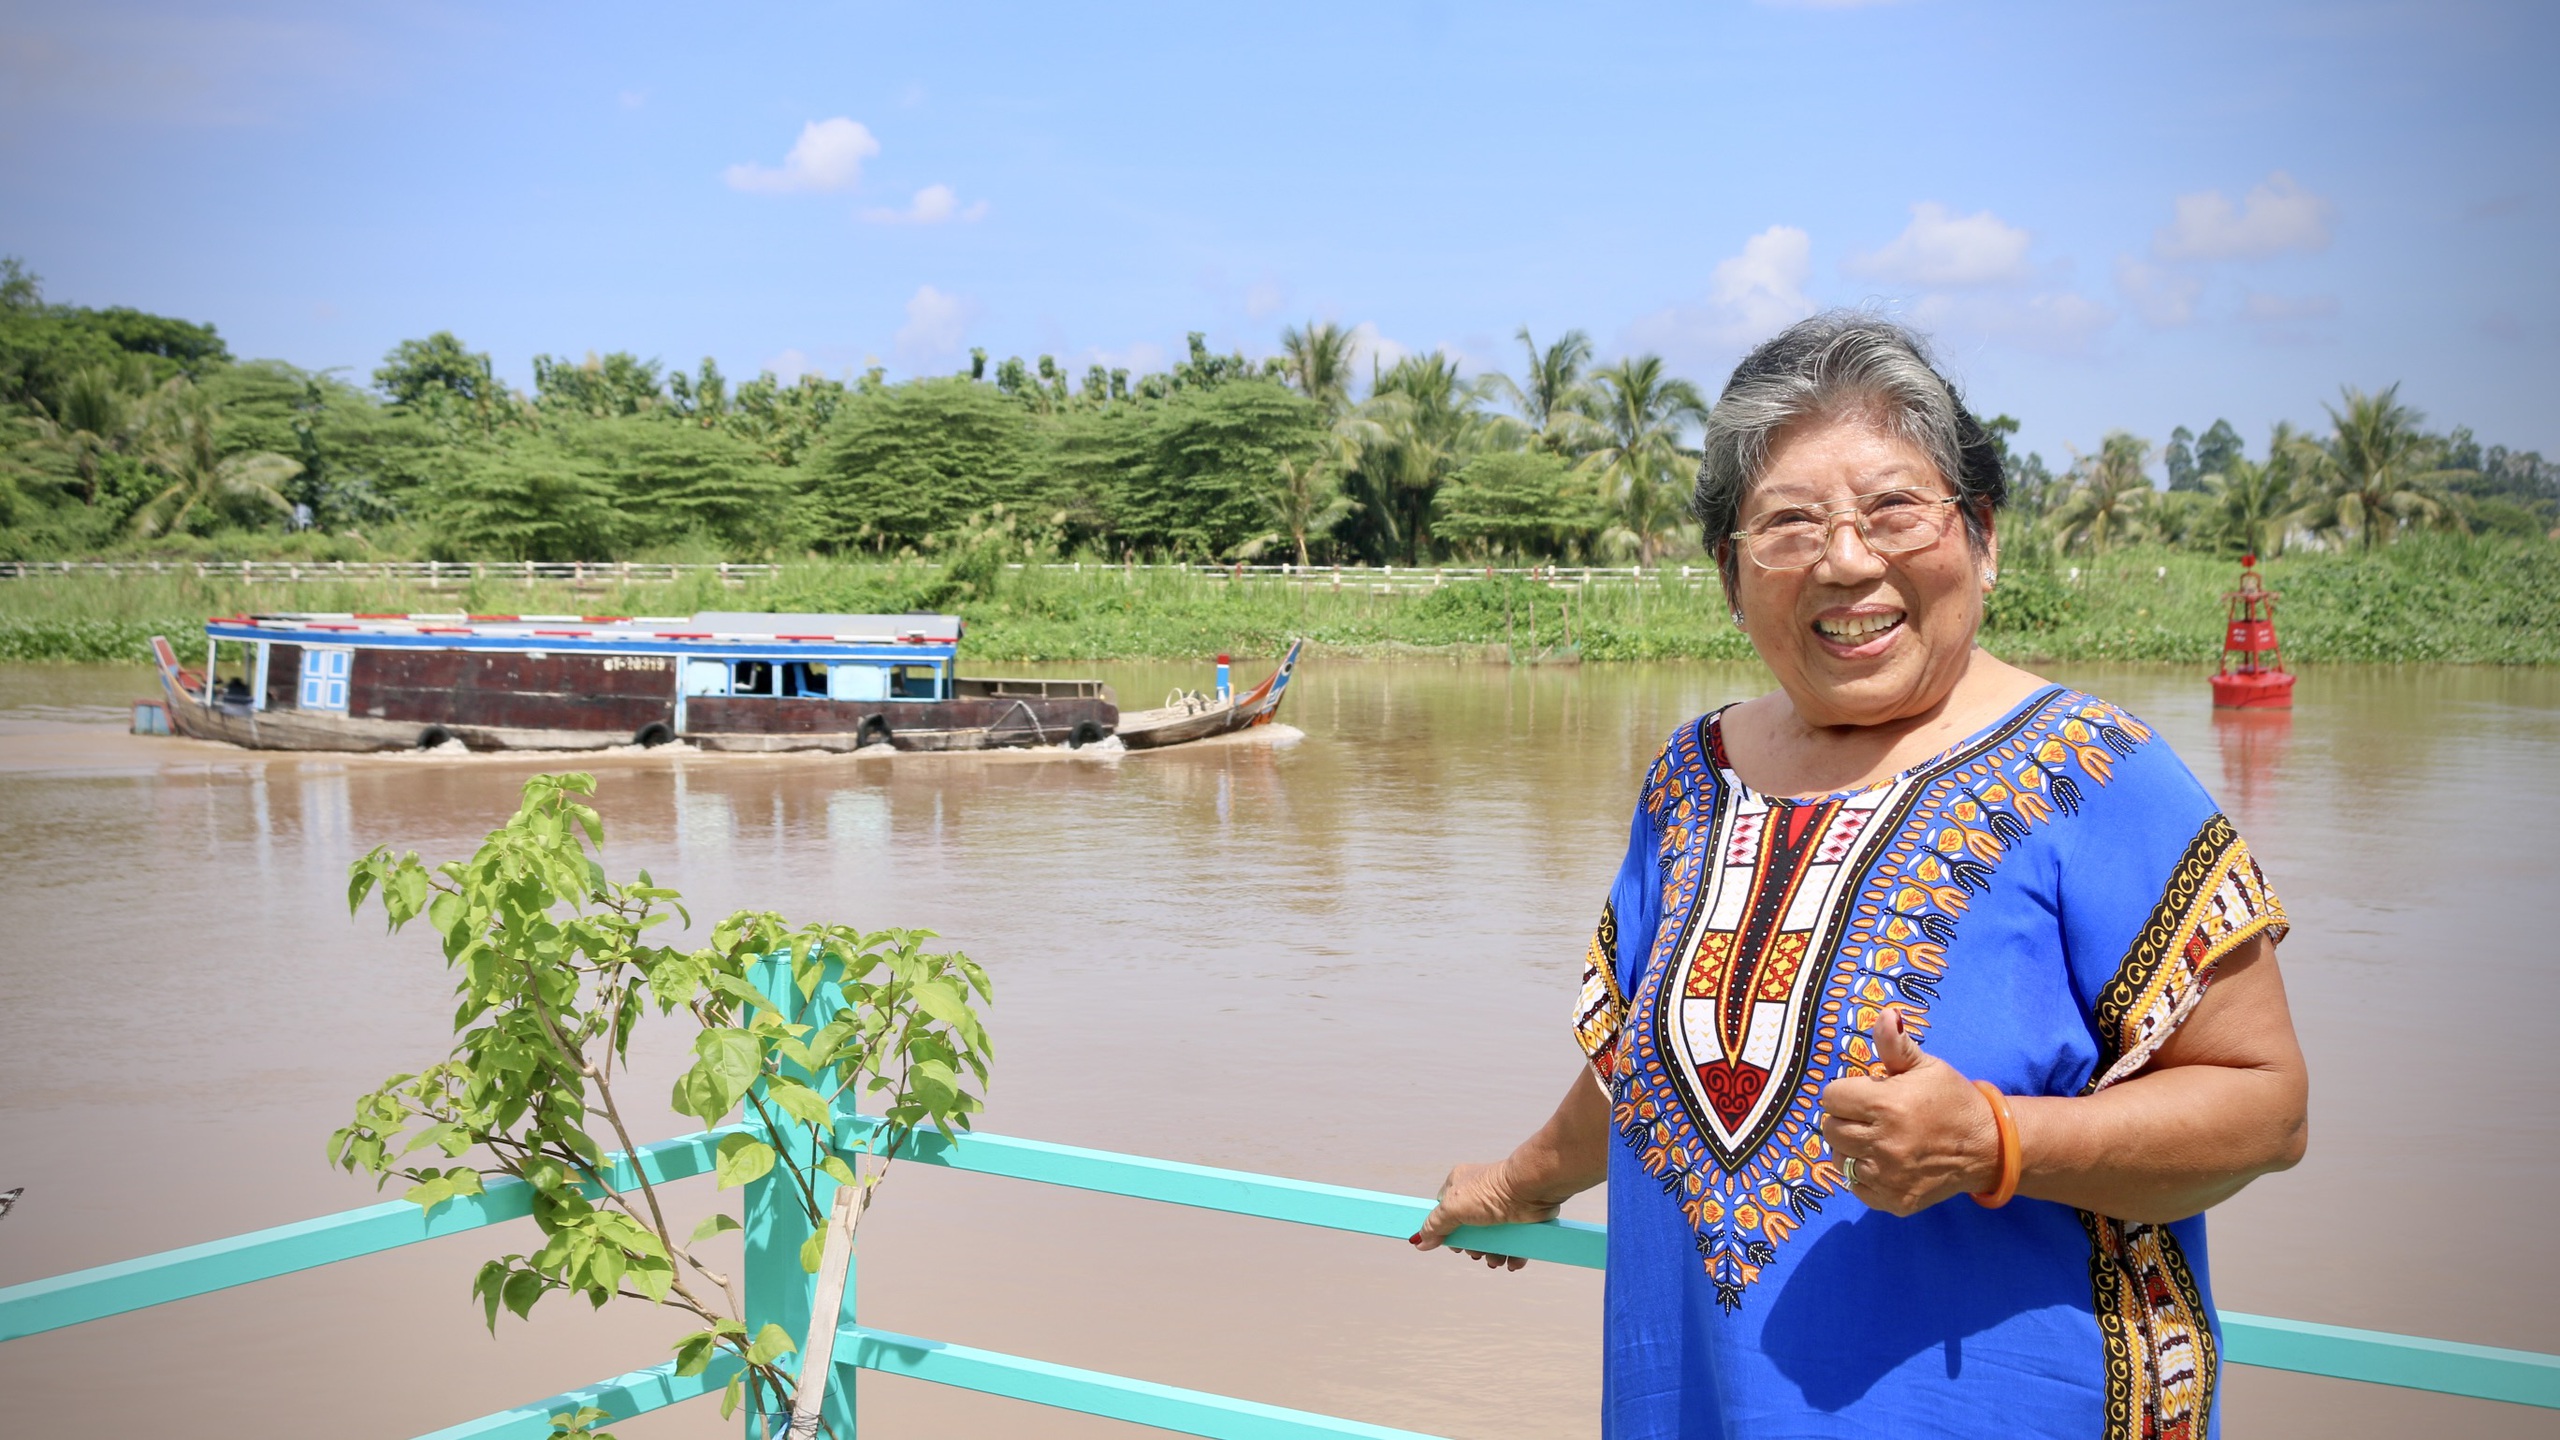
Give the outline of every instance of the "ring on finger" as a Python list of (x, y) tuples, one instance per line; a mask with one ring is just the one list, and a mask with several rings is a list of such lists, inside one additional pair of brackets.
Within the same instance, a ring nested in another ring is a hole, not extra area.
[(1861, 1183), (1858, 1166), (1858, 1158), (1854, 1156), (1843, 1156), (1841, 1162), (1841, 1172), (1846, 1184), (1853, 1189)]

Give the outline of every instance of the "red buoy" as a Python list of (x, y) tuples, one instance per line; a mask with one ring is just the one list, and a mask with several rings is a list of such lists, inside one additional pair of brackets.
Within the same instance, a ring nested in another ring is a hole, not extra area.
[(2210, 678), (2216, 708), (2253, 709), (2290, 708), (2295, 677), (2283, 668), (2273, 617), (2278, 593), (2266, 589), (2255, 567), (2255, 555), (2246, 555), (2238, 589), (2226, 593), (2227, 624), (2219, 671)]

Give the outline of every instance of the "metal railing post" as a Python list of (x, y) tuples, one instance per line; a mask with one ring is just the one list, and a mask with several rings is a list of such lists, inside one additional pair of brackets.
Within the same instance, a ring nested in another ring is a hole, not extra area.
[[(784, 1167), (780, 1166), (745, 1187), (743, 1286), (746, 1330), (751, 1341), (766, 1324), (778, 1325), (799, 1344), (810, 1331), (814, 1279), (801, 1265), (801, 1249), (818, 1229)], [(831, 984), (823, 987), (806, 1007), (798, 1002), (788, 954), (764, 958), (749, 970), (750, 982), (788, 1011), (793, 1022), (824, 1024), (842, 1007)], [(753, 1396), (742, 1410), (746, 1440), (782, 1440), (789, 1412), (768, 1395), (759, 1404)], [(855, 1415), (853, 1387), (840, 1368), (837, 1383), (830, 1387), (823, 1419), (834, 1440), (853, 1440)], [(805, 1169), (814, 1172), (816, 1153), (803, 1127), (793, 1127), (799, 1133), (778, 1138), (778, 1146)], [(855, 1278), (859, 1262), (848, 1264), (840, 1324), (850, 1323), (856, 1312)], [(811, 1184), (821, 1216), (832, 1204), (837, 1182), (818, 1174)], [(824, 1091), (833, 1079), (809, 1074), (785, 1062), (785, 1072)], [(783, 1369), (797, 1373), (797, 1355), (783, 1362)], [(751, 1106), (743, 1118), (752, 1124), (759, 1118)], [(759, 1413), (762, 1406), (776, 1407), (770, 1415)]]

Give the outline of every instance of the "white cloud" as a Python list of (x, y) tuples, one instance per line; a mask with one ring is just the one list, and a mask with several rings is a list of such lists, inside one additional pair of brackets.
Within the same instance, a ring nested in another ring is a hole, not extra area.
[(2028, 231), (2007, 224), (1987, 210), (1968, 216), (1957, 216), (1935, 201), (1912, 205), (1912, 220), (1903, 232), (1881, 249), (1852, 257), (1845, 266), (1850, 273), (1902, 285), (1933, 288), (1981, 286), (2016, 281), (2028, 276), (2027, 253), (2033, 238)]
[(1803, 288), (1811, 273), (1809, 233), (1797, 227), (1774, 225), (1747, 240), (1739, 253), (1720, 261), (1709, 274), (1706, 304), (1668, 307), (1637, 319), (1624, 333), (1627, 349), (1656, 351), (1681, 362), (1702, 363), (1763, 340), (1817, 308)]
[(863, 161), (880, 153), (879, 142), (865, 126), (844, 116), (807, 123), (779, 168), (750, 164), (729, 165), (724, 176), (730, 188), (753, 193), (777, 193), (838, 191), (851, 188), (858, 182)]
[(2242, 309), (2243, 319), (2259, 323), (2290, 323), (2327, 318), (2338, 312), (2339, 302), (2334, 295), (2285, 296), (2255, 291), (2245, 294)]
[(1353, 327), (1350, 333), (1353, 372), (1357, 375), (1366, 375), (1373, 370), (1382, 373), (1413, 353), (1408, 347), (1382, 335), (1374, 322), (1364, 321)]
[(906, 304), (906, 322), (893, 336), (898, 358), (911, 370), (922, 371), (947, 365), (961, 353), (968, 325), (978, 313), (976, 305), (964, 297), (948, 294), (929, 284), (921, 286)]
[(1079, 377), (1086, 366), (1100, 363), (1106, 370), (1125, 369), (1130, 373), (1133, 383), (1138, 377), (1165, 370), (1170, 355), (1163, 345), (1138, 340), (1124, 349), (1090, 347), (1074, 356), (1070, 367)]
[(956, 220), (965, 223), (981, 220), (988, 211), (988, 202), (980, 200), (964, 208), (960, 206), (956, 193), (949, 185), (931, 184), (917, 191), (906, 209), (871, 208), (864, 210), (862, 219), (874, 223), (932, 225)]
[(2157, 328), (2173, 328), (2191, 324), (2204, 282), (2192, 273), (2145, 263), (2128, 256), (2119, 256), (2114, 270), (2117, 287), (2147, 324)]
[(2172, 224), (2154, 233), (2153, 255), (2164, 260), (2213, 260), (2258, 258), (2290, 250), (2317, 251), (2330, 244), (2331, 202), (2302, 188), (2287, 173), (2278, 170), (2248, 191), (2237, 205), (2220, 191), (2203, 191), (2176, 197)]
[(1935, 293), (1921, 297), (1911, 309), (1911, 319), (1921, 330), (1938, 333), (1968, 333), (2006, 342), (2031, 351), (2061, 355), (2086, 354), (2097, 336), (2114, 323), (2118, 315), (2110, 306), (2074, 291), (2065, 290), (2024, 295)]
[(1720, 262), (1710, 274), (1709, 304), (1726, 315), (1735, 338), (1747, 343), (1756, 341), (1811, 313), (1815, 307), (1802, 288), (1810, 273), (1810, 240), (1807, 231), (1792, 226), (1774, 225), (1747, 240), (1741, 252)]

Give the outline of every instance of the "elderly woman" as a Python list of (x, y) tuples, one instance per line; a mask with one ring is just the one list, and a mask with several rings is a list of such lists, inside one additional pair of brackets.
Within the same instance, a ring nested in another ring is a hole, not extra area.
[(2244, 843), (2170, 747), (2130, 713), (2002, 662), (1975, 644), (1998, 564), (1999, 451), (1910, 333), (1874, 317), (1828, 314), (1799, 323), (1743, 360), (1711, 413), (1695, 500), (1733, 612), (1780, 688), (1680, 726), (1644, 777), (1627, 852), (1590, 945), (1574, 1028), (1589, 1060), (1546, 1125), (1499, 1164), (1454, 1168), (1416, 1245), (1437, 1248), (1457, 1226), (1547, 1219), (1570, 1194), (1610, 1182), (1604, 1433), (1612, 1437), (2049, 1436), (2202, 1440), (2214, 1433), (2219, 1356), (2202, 1211), (2303, 1155), (2307, 1082), (2275, 960), (2285, 915)]

